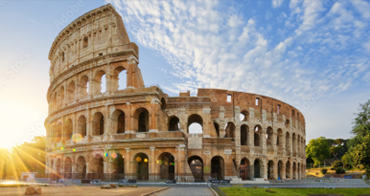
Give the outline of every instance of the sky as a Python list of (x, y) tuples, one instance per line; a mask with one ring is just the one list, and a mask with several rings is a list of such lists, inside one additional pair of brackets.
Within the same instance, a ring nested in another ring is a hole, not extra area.
[(97, 0), (34, 1), (30, 0), (0, 0), (0, 134), (0, 147), (8, 147), (28, 140), (37, 135), (45, 135), (44, 121), (48, 111), (46, 95), (49, 84), (49, 64), (48, 55), (51, 45), (58, 33), (71, 22), (88, 11), (109, 3), (115, 6), (122, 17), (131, 41), (139, 45), (140, 55), (140, 67), (146, 85), (159, 85), (169, 96), (177, 96), (179, 92), (190, 90), (195, 97), (197, 88), (217, 88), (261, 94), (279, 99), (299, 109), (306, 119), (306, 140), (323, 136), (329, 138), (349, 138), (353, 120), (359, 104), (370, 100), (370, 1), (360, 0), (273, 0), (201, 1)]

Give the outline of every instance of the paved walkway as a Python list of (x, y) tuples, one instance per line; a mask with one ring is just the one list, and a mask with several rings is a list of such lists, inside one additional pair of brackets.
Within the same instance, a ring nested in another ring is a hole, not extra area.
[(187, 186), (183, 187), (172, 187), (169, 189), (159, 193), (154, 196), (214, 196), (213, 192), (207, 187), (203, 186), (202, 187), (196, 186)]

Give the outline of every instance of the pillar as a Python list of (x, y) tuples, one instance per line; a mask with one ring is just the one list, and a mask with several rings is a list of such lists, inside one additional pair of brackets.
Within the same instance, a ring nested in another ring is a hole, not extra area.
[(155, 169), (155, 154), (154, 150), (155, 152), (155, 147), (149, 147), (151, 152), (149, 159), (149, 180), (155, 180), (159, 174), (158, 175)]

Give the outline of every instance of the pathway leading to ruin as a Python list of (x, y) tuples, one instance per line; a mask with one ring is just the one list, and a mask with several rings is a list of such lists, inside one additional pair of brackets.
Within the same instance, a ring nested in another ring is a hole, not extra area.
[(210, 189), (206, 186), (185, 186), (183, 187), (172, 187), (169, 189), (164, 191), (157, 194), (154, 195), (156, 196), (214, 196), (214, 195)]

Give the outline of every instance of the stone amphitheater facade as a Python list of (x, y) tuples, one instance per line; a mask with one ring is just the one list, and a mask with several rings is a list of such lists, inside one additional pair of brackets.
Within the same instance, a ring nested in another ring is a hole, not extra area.
[[(61, 31), (53, 43), (49, 55), (50, 65), (50, 86), (47, 93), (47, 98), (49, 105), (49, 115), (45, 121), (47, 137), (46, 173), (66, 178), (94, 179), (92, 178), (131, 179), (154, 181), (173, 179), (180, 181), (206, 181), (210, 178), (239, 180), (298, 179), (305, 178), (306, 159), (305, 150), (305, 118), (295, 107), (276, 99), (261, 95), (217, 89), (198, 89), (197, 96), (190, 96), (189, 92), (180, 93), (178, 97), (170, 97), (157, 86), (145, 86), (139, 66), (139, 50), (137, 45), (130, 41), (122, 19), (113, 6), (109, 4), (84, 14)], [(201, 126), (201, 133), (192, 133), (189, 127), (194, 123)], [(119, 79), (126, 80), (127, 87), (119, 87)], [(102, 77), (106, 77), (106, 86), (102, 87)]]

